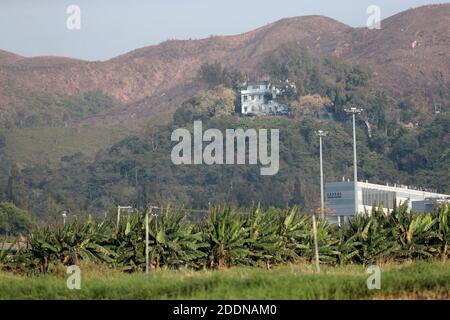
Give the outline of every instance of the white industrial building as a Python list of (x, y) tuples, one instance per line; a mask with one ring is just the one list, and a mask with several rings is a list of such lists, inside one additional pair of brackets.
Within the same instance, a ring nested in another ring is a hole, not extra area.
[(241, 91), (241, 113), (245, 115), (258, 115), (281, 114), (287, 113), (287, 106), (286, 106), (275, 101), (281, 90), (275, 88), (269, 81), (253, 81), (244, 84), (244, 88)]
[(365, 182), (357, 182), (357, 197), (358, 207), (355, 211), (354, 186), (354, 181), (344, 181), (342, 182), (336, 182), (326, 183), (325, 188), (325, 198), (326, 204), (329, 210), (328, 218), (331, 223), (335, 223), (342, 224), (350, 218), (354, 216), (356, 212), (360, 213), (365, 212), (371, 212), (373, 206), (383, 206), (386, 212), (390, 211), (394, 208), (394, 204), (399, 205), (408, 201), (408, 209), (417, 212), (430, 212), (436, 202), (444, 202), (450, 200), (450, 195), (443, 194), (417, 189), (402, 185), (400, 186), (382, 185)]

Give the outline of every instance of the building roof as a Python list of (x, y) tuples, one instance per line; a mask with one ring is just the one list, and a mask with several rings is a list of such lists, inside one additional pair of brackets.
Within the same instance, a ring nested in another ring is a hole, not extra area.
[(269, 81), (261, 80), (263, 81), (249, 81), (247, 82), (247, 86), (262, 85), (268, 85), (269, 83)]
[[(450, 197), (450, 195), (444, 194), (439, 193), (423, 189), (416, 188), (403, 185), (383, 185), (370, 183), (368, 182), (358, 181), (358, 187), (365, 188), (369, 188), (388, 191), (399, 192), (404, 192), (415, 195), (421, 196), (425, 198), (427, 197), (434, 198), (446, 198)], [(327, 182), (326, 185), (328, 187), (335, 187), (340, 186), (349, 185), (353, 186), (353, 181), (343, 181), (341, 182)]]

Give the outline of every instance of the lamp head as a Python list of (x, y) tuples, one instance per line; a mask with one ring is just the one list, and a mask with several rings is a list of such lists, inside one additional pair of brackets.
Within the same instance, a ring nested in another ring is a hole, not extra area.
[(357, 114), (361, 113), (363, 110), (364, 109), (353, 107), (348, 108), (344, 109), (344, 110), (346, 113)]

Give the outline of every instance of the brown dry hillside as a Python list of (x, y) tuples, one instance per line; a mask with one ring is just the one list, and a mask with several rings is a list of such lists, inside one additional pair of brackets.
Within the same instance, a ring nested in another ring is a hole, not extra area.
[(414, 97), (428, 94), (429, 90), (441, 85), (449, 86), (450, 80), (450, 4), (438, 5), (427, 6), (402, 12), (383, 21), (381, 30), (356, 29), (354, 33), (352, 47), (342, 58), (369, 64), (378, 73), (378, 82), (387, 89), (398, 95), (408, 95)]
[(26, 103), (18, 92), (44, 92), (53, 94), (76, 95), (93, 90), (100, 90), (126, 105), (126, 109), (116, 111), (112, 114), (86, 120), (88, 122), (109, 122), (130, 118), (150, 116), (156, 112), (172, 110), (201, 87), (194, 80), (201, 63), (217, 61), (250, 73), (254, 67), (284, 44), (294, 41), (320, 55), (334, 55), (344, 60), (370, 64), (380, 85), (396, 95), (407, 96), (423, 101), (428, 91), (438, 86), (447, 86), (450, 82), (450, 4), (421, 7), (400, 13), (383, 21), (381, 30), (368, 30), (364, 28), (353, 28), (326, 17), (314, 16), (287, 18), (250, 32), (233, 36), (218, 36), (200, 40), (175, 40), (139, 49), (104, 62), (91, 62), (55, 57), (25, 58), (0, 50), (0, 111), (7, 113), (27, 109)]

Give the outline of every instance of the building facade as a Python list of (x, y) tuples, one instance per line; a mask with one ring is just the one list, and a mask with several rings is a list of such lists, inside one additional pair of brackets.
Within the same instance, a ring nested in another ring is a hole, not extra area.
[(353, 181), (345, 181), (341, 182), (336, 182), (326, 183), (325, 188), (325, 200), (330, 212), (328, 216), (330, 222), (341, 224), (356, 215), (354, 213), (371, 212), (373, 206), (379, 207), (381, 204), (386, 212), (391, 211), (394, 207), (406, 202), (408, 202), (408, 210), (418, 212), (428, 212), (432, 210), (433, 206), (436, 202), (449, 201), (450, 195), (442, 194), (421, 190), (414, 189), (407, 186), (394, 186), (374, 184), (366, 182), (358, 182), (357, 189), (358, 207), (355, 211), (354, 190), (354, 185)]
[(244, 87), (241, 91), (241, 113), (244, 115), (259, 115), (282, 114), (287, 114), (287, 106), (281, 104), (275, 101), (275, 100), (280, 93), (280, 91), (273, 86), (269, 81), (254, 81), (245, 83)]

